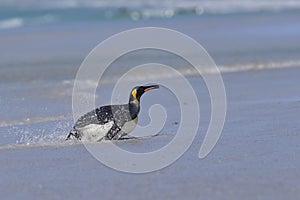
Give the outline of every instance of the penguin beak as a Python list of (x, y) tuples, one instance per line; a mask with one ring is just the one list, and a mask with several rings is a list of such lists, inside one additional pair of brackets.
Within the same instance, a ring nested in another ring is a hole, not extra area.
[(144, 86), (144, 92), (146, 92), (150, 90), (157, 89), (159, 88), (159, 85), (153, 85), (149, 86)]

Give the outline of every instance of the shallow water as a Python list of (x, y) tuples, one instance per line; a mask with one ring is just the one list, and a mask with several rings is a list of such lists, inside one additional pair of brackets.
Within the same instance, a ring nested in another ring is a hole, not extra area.
[[(177, 161), (173, 165), (153, 173), (136, 175), (118, 172), (106, 167), (93, 158), (80, 143), (71, 141), (67, 142), (62, 141), (64, 131), (59, 130), (48, 141), (47, 134), (41, 140), (28, 137), (30, 144), (9, 145), (1, 146), (0, 150), (1, 174), (1, 193), (3, 198), (20, 198), (30, 199), (34, 196), (47, 199), (58, 198), (106, 198), (120, 199), (124, 197), (138, 199), (142, 196), (147, 199), (160, 198), (171, 198), (175, 199), (207, 197), (213, 199), (240, 199), (267, 198), (278, 199), (293, 198), (299, 196), (299, 160), (297, 155), (299, 151), (299, 123), (296, 123), (300, 116), (298, 110), (300, 105), (299, 90), (299, 68), (267, 70), (228, 73), (223, 76), (227, 90), (228, 108), (226, 123), (220, 139), (213, 151), (203, 160), (198, 159), (199, 148), (203, 140), (209, 119), (209, 111), (206, 100), (202, 99), (200, 128), (191, 148)], [(152, 151), (168, 143), (173, 137), (178, 125), (169, 123), (166, 130), (157, 136), (146, 139), (117, 141), (117, 146), (135, 152)], [(46, 133), (58, 125), (57, 122), (49, 123), (28, 125), (28, 129), (33, 132), (35, 136), (42, 135), (37, 129), (41, 127), (47, 129)], [(191, 81), (202, 97), (206, 94), (198, 83), (198, 77)], [(146, 106), (155, 99), (150, 94), (142, 104)], [(62, 120), (60, 127), (64, 130), (66, 121)], [(18, 186), (18, 193), (13, 192)], [(16, 133), (18, 128), (11, 132)], [(166, 100), (160, 99), (161, 103)], [(172, 104), (168, 104), (171, 109)]]

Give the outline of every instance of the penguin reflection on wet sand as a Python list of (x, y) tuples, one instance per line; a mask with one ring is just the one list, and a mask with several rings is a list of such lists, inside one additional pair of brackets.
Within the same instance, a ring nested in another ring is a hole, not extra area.
[(127, 104), (117, 105), (109, 105), (103, 106), (87, 113), (78, 119), (70, 132), (65, 140), (71, 139), (69, 138), (74, 137), (80, 140), (86, 140), (99, 141), (103, 139), (108, 140), (117, 140), (128, 134), (130, 132), (135, 128), (138, 120), (138, 116), (140, 109), (140, 99), (143, 94), (148, 91), (159, 88), (159, 85), (151, 85), (147, 86), (140, 86), (134, 87), (131, 91), (129, 98), (129, 102)]

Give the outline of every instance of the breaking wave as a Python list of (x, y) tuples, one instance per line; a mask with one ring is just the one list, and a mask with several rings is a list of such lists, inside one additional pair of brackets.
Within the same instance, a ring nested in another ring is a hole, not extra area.
[[(286, 61), (281, 61), (273, 62), (275, 61), (256, 63), (246, 63), (236, 64), (228, 66), (226, 65), (222, 66), (218, 66), (217, 71), (209, 67), (203, 67), (201, 73), (204, 74), (228, 73), (232, 73), (236, 72), (252, 70), (261, 70), (276, 69), (296, 67), (300, 67), (300, 60), (288, 60)], [(132, 81), (142, 81), (152, 80), (155, 78), (173, 78), (174, 76), (173, 74), (157, 72), (153, 72), (152, 70), (147, 71), (144, 67), (143, 72), (145, 73), (137, 75), (128, 76), (123, 80)], [(177, 67), (173, 69), (177, 69), (182, 75), (187, 76), (199, 75), (199, 72), (194, 69), (190, 67)], [(122, 74), (114, 74), (116, 75), (103, 76), (100, 81), (104, 84), (110, 84), (114, 83), (119, 79)], [(98, 83), (91, 80), (84, 80), (84, 83), (79, 84), (84, 88), (96, 87)], [(75, 82), (72, 80), (64, 80), (62, 84), (68, 86), (72, 86)], [(121, 73), (126, 72), (126, 70), (119, 72)]]
[(37, 16), (29, 18), (25, 17), (17, 17), (4, 19), (0, 20), (0, 29), (7, 29), (18, 28), (27, 25), (39, 25), (53, 23), (58, 21), (58, 17), (57, 17), (53, 15), (43, 15), (41, 16)]
[(47, 0), (43, 1), (33, 0), (24, 0), (17, 3), (14, 1), (0, 1), (0, 10), (3, 14), (0, 15), (0, 29), (16, 28), (26, 25), (56, 23), (70, 21), (88, 21), (114, 19), (127, 18), (132, 20), (136, 20), (152, 18), (169, 18), (180, 15), (201, 15), (206, 14), (210, 15), (221, 14), (244, 13), (255, 12), (274, 12), (290, 10), (300, 10), (300, 2), (295, 0), (246, 0), (242, 1), (228, 0), (205, 0), (201, 1), (193, 0), (145, 0), (119, 0), (115, 1), (105, 0), (100, 1), (96, 0)]

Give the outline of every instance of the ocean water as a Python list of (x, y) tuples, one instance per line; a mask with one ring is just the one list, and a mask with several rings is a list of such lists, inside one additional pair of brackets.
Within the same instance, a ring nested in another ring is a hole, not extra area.
[[(0, 4), (0, 86), (1, 99), (0, 118), (1, 145), (29, 144), (43, 142), (61, 142), (73, 124), (72, 113), (72, 89), (77, 70), (84, 59), (97, 44), (114, 34), (133, 28), (153, 26), (169, 28), (179, 31), (193, 38), (205, 48), (215, 61), (222, 73), (279, 68), (298, 67), (300, 63), (299, 55), (300, 51), (300, 3), (296, 1), (263, 1), (249, 0), (241, 2), (235, 1), (196, 1), (192, 0), (182, 1), (177, 0), (151, 1), (82, 1), (76, 0), (54, 1), (38, 1), (34, 0), (18, 1), (2, 0)], [(194, 76), (195, 72), (189, 63), (178, 57), (169, 53), (156, 50), (141, 50), (123, 56), (113, 63), (103, 78), (106, 90), (97, 92), (97, 103), (101, 105), (109, 102), (109, 92), (119, 77), (134, 66), (151, 62), (156, 62), (172, 66), (186, 76)], [(151, 76), (165, 78), (163, 74), (152, 72), (146, 72), (137, 77), (131, 77), (132, 80), (138, 79), (144, 82)]]

